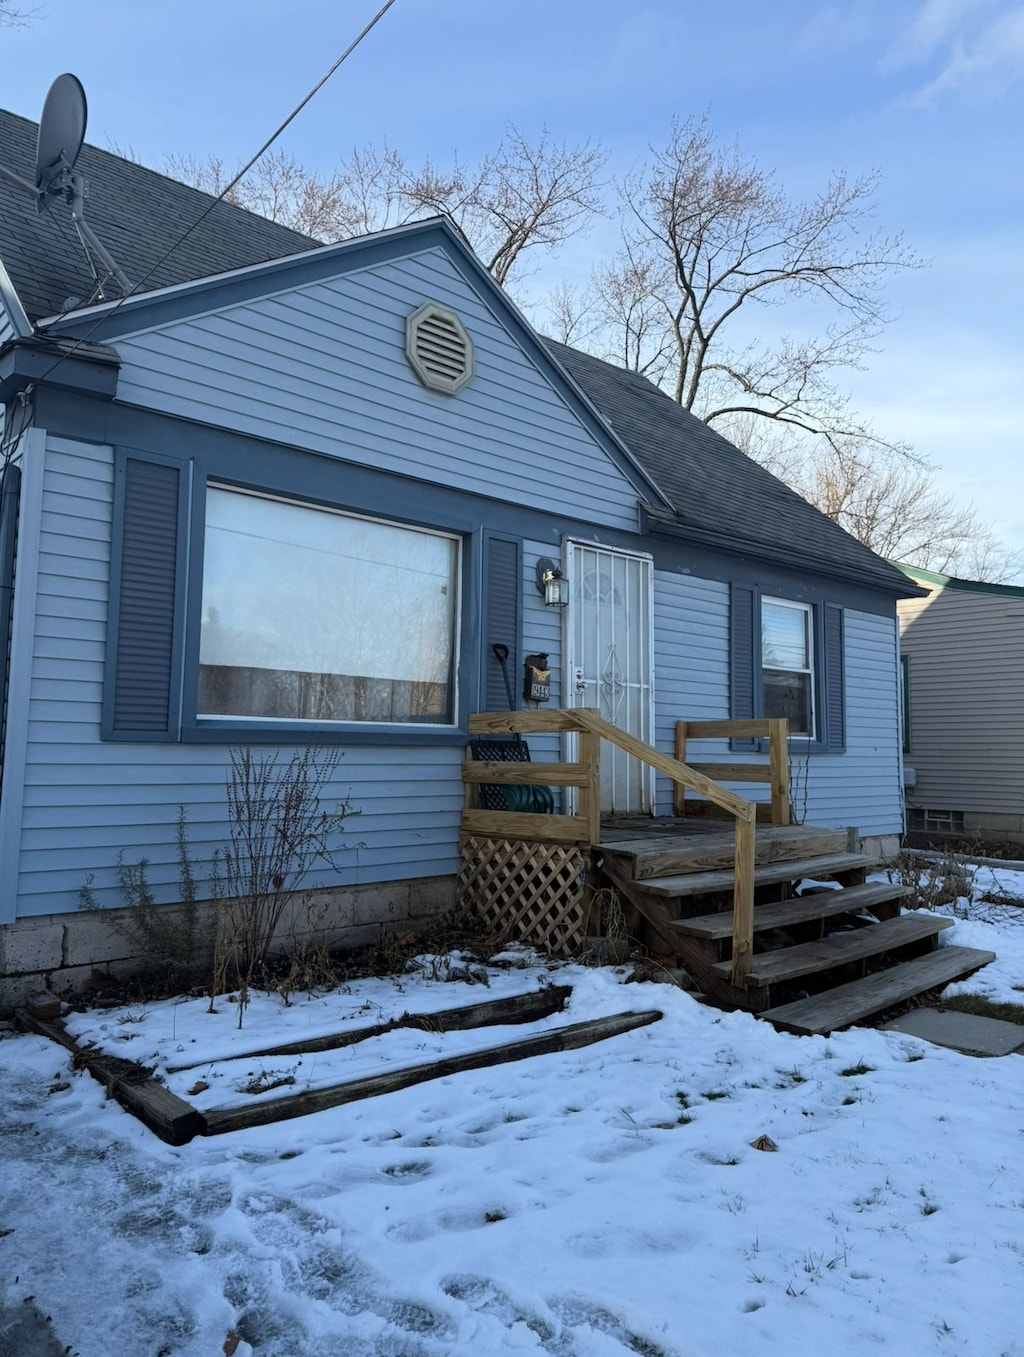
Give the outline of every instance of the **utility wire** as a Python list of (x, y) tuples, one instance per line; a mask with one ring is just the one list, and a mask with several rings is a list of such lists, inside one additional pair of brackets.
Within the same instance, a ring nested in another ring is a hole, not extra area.
[(113, 316), (130, 297), (142, 291), (146, 284), (163, 265), (233, 189), (269, 149), (366, 37), (395, 2), (395, 0), (386, 1), (328, 70), (308, 92), (279, 126), (235, 176), (208, 205), (200, 215), (156, 262), (139, 282), (120, 298), (109, 311), (100, 316), (89, 330), (77, 339), (68, 352), (62, 355), (31, 385), (29, 392), (44, 381), (64, 362), (71, 358), (82, 345), (88, 342), (99, 327)]

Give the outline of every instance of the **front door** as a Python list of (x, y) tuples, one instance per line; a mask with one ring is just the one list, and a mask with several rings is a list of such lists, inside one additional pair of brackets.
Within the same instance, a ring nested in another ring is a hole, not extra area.
[[(571, 541), (566, 544), (566, 571), (571, 591), (567, 617), (565, 682), (569, 705), (597, 708), (603, 718), (645, 742), (653, 742), (653, 563), (649, 556)], [(653, 772), (645, 765), (604, 740), (601, 758), (601, 797), (603, 814), (651, 813), (653, 804)]]

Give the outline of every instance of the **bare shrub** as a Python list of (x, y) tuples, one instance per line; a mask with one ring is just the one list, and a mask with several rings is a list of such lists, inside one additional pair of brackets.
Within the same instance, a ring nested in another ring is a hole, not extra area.
[(247, 747), (230, 751), (231, 765), (226, 784), (230, 836), (215, 864), (219, 900), (218, 939), (212, 997), (231, 979), (239, 986), (239, 1026), (254, 979), (262, 973), (283, 916), (291, 903), (301, 897), (309, 875), (319, 866), (336, 867), (337, 837), (353, 809), (346, 799), (325, 810), (322, 801), (343, 756), (340, 750), (311, 746), (285, 760), (272, 752), (255, 753)]

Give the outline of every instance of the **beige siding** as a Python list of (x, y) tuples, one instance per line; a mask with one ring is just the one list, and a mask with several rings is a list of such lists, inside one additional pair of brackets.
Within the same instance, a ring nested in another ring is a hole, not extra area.
[(909, 657), (910, 693), (910, 748), (904, 763), (916, 773), (916, 786), (907, 792), (911, 807), (993, 813), (1024, 812), (1024, 598), (927, 585), (929, 597), (900, 602), (901, 652)]

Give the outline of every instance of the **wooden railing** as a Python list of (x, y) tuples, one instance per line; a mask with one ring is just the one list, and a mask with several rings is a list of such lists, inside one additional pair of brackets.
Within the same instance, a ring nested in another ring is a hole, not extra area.
[[(687, 763), (687, 741), (707, 739), (764, 739), (768, 741), (767, 762), (691, 762), (687, 765), (718, 782), (769, 783), (771, 790), (770, 803), (759, 803), (757, 816), (769, 818), (772, 825), (785, 826), (792, 823), (792, 810), (790, 797), (789, 724), (786, 718), (750, 720), (678, 720), (675, 729), (675, 756), (681, 763)], [(697, 809), (701, 804), (685, 797), (685, 788), (676, 783), (673, 800), (674, 813), (680, 817)]]
[[(570, 763), (483, 762), (468, 756), (462, 767), (467, 797), (461, 825), (466, 834), (595, 845), (600, 840), (600, 746), (602, 738), (671, 779), (679, 794), (688, 789), (734, 816), (735, 826), (732, 983), (742, 984), (748, 973), (752, 955), (756, 805), (715, 782), (708, 774), (658, 750), (603, 719), (596, 709), (580, 708), (569, 710), (537, 710), (475, 714), (468, 719), (470, 735), (577, 733), (577, 760)], [(475, 785), (504, 784), (514, 785), (566, 786), (578, 788), (577, 809), (574, 815), (552, 815), (480, 809), (473, 804)], [(700, 726), (743, 727), (726, 733), (742, 739), (755, 733), (745, 728), (762, 722), (703, 722)]]

